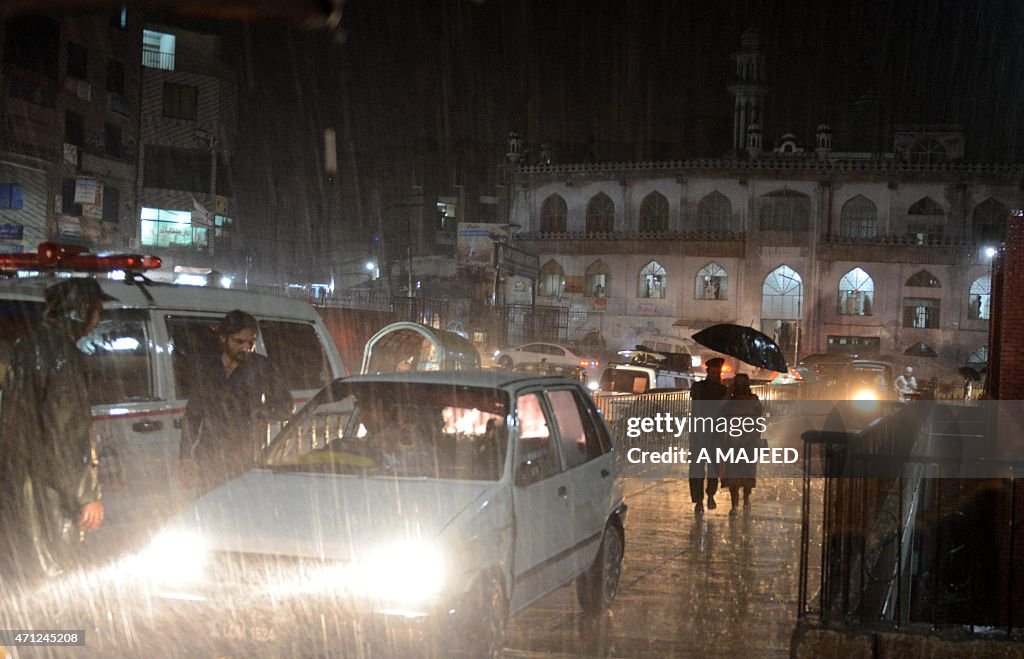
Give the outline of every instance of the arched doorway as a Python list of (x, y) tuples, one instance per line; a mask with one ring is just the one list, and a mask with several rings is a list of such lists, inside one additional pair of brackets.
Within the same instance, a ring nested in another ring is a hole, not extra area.
[(762, 289), (761, 331), (775, 340), (790, 363), (796, 364), (798, 360), (803, 300), (803, 290), (802, 279), (798, 273), (787, 265), (781, 265), (766, 276)]

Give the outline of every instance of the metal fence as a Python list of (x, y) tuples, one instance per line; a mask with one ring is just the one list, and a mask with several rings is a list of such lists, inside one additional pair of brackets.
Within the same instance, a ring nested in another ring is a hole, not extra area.
[[(604, 418), (624, 449), (630, 448), (633, 441), (626, 436), (626, 420), (630, 418), (654, 418), (659, 414), (669, 414), (677, 418), (689, 416), (691, 409), (691, 401), (689, 391), (671, 391), (673, 392), (638, 394), (622, 394), (606, 392), (595, 392), (593, 397)], [(760, 398), (765, 415), (777, 417), (786, 411), (785, 405), (799, 398), (799, 388), (786, 385), (755, 385), (750, 388)], [(644, 433), (644, 444), (648, 447), (666, 438)]]
[(992, 462), (967, 453), (984, 453), (985, 434), (957, 437), (932, 431), (936, 416), (970, 416), (971, 408), (932, 403), (895, 405), (895, 412), (860, 433), (817, 432), (805, 434), (801, 552), (798, 613), (801, 623), (849, 629), (919, 631), (924, 633), (953, 630), (958, 634), (997, 634), (1012, 638), (1021, 637), (1024, 614), (1024, 581), (1020, 511), (1024, 510), (1024, 490), (1016, 480), (1024, 471), (1024, 461), (1000, 461), (1005, 478), (969, 478), (954, 477), (982, 467), (991, 472)]

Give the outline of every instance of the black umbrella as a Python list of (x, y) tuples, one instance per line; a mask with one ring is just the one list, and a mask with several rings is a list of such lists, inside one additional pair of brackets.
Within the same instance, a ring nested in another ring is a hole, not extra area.
[(966, 379), (974, 381), (980, 381), (981, 377), (980, 373), (975, 368), (967, 366), (962, 367), (958, 368), (958, 373), (962, 375)]
[(693, 335), (693, 341), (710, 349), (729, 356), (756, 367), (785, 373), (789, 370), (781, 348), (768, 336), (752, 328), (733, 324), (718, 324), (707, 328)]

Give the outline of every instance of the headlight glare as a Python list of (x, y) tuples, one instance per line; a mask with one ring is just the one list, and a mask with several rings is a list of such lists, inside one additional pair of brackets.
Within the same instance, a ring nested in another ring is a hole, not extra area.
[(205, 542), (199, 534), (185, 531), (165, 531), (157, 536), (145, 550), (131, 559), (131, 569), (137, 575), (157, 581), (169, 583), (177, 583), (195, 581), (203, 575), (206, 566), (207, 550)]
[(318, 580), (323, 589), (390, 602), (415, 603), (429, 599), (440, 592), (444, 584), (445, 571), (443, 557), (437, 548), (425, 543), (407, 542), (384, 547), (369, 553), (362, 559), (349, 564), (325, 569)]

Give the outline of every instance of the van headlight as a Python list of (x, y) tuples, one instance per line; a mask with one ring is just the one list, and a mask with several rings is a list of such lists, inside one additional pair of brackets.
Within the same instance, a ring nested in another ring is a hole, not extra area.
[(428, 543), (415, 541), (388, 545), (367, 553), (365, 557), (347, 564), (324, 568), (318, 576), (319, 589), (396, 603), (420, 603), (432, 598), (440, 593), (445, 583), (445, 560), (439, 548)]
[(137, 576), (162, 583), (175, 584), (192, 582), (201, 578), (205, 572), (207, 559), (207, 545), (200, 534), (186, 531), (165, 531), (156, 536), (146, 549), (129, 560), (129, 569)]

